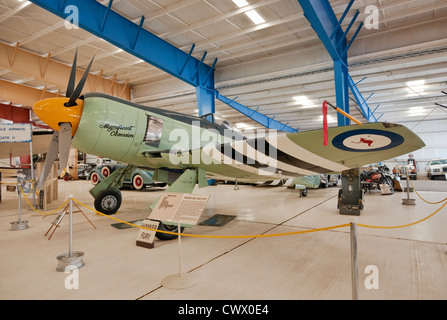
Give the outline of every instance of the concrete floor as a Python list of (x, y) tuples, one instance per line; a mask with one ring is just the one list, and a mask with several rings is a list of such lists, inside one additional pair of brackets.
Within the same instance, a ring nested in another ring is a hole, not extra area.
[[(155, 241), (155, 248), (149, 249), (136, 246), (138, 228), (118, 229), (111, 226), (115, 221), (83, 208), (86, 214), (96, 227), (95, 230), (79, 212), (74, 214), (73, 250), (86, 252), (83, 258), (85, 265), (78, 270), (79, 289), (66, 289), (66, 285), (74, 275), (56, 271), (58, 255), (68, 252), (68, 218), (64, 219), (60, 227), (49, 241), (45, 235), (56, 215), (41, 215), (31, 210), (22, 199), (22, 220), (28, 220), (29, 229), (10, 232), (10, 222), (17, 221), (17, 193), (4, 191), (6, 187), (2, 184), (2, 201), (0, 205), (0, 299), (82, 299), (203, 300), (260, 300), (333, 299), (348, 300), (352, 298), (351, 287), (350, 238), (349, 227), (325, 231), (285, 236), (249, 239), (233, 238), (229, 239), (182, 237), (182, 270), (198, 277), (201, 282), (190, 288), (179, 290), (168, 289), (160, 285), (161, 280), (179, 270), (177, 241)], [(424, 222), (410, 227), (394, 229), (378, 229), (358, 227), (359, 299), (447, 299), (447, 208), (443, 208), (439, 213)], [(291, 232), (350, 223), (350, 216), (340, 215), (336, 207), (338, 187), (310, 190), (307, 197), (300, 198), (298, 192), (280, 187), (260, 187), (241, 185), (237, 192), (232, 185), (219, 185), (202, 189), (196, 189), (196, 193), (211, 195), (201, 221), (216, 214), (237, 215), (235, 219), (222, 227), (198, 225), (184, 232), (190, 234), (213, 235), (250, 235)], [(403, 225), (426, 217), (442, 206), (425, 203), (413, 193), (411, 197), (417, 199), (415, 207), (402, 205), (401, 200), (406, 194), (399, 192), (386, 196), (376, 190), (365, 197), (365, 207), (358, 219), (358, 223), (382, 226)], [(127, 221), (143, 219), (148, 216), (147, 208), (163, 190), (148, 190), (142, 191), (123, 191), (123, 204), (117, 218)], [(89, 181), (65, 181), (59, 180), (59, 199), (49, 205), (50, 210), (56, 208), (67, 199), (70, 193), (79, 201), (93, 207), (93, 200), (87, 191), (92, 187)], [(413, 182), (420, 195), (430, 201), (439, 201), (447, 196), (447, 180), (430, 181), (421, 179)], [(366, 289), (372, 275), (364, 270), (371, 265), (376, 267), (378, 289)]]

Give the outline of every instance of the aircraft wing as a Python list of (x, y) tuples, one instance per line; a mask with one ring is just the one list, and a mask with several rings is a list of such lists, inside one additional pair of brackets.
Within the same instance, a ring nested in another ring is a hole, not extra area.
[[(0, 159), (10, 158), (10, 156), (15, 157), (29, 155), (30, 153), (30, 146), (29, 142), (22, 142), (18, 143), (0, 143)], [(53, 132), (39, 132), (37, 133), (33, 133), (32, 144), (33, 142), (33, 154), (43, 153), (47, 153), (49, 145), (51, 141)]]
[(379, 122), (330, 128), (328, 132), (328, 146), (323, 144), (324, 135), (322, 130), (316, 130), (286, 134), (268, 135), (264, 138), (242, 140), (217, 146), (213, 149), (210, 155), (215, 162), (206, 166), (198, 165), (210, 173), (220, 176), (239, 178), (243, 180), (259, 181), (320, 174), (326, 174), (363, 166), (397, 157), (417, 150), (425, 146), (424, 142), (415, 134), (403, 125)]

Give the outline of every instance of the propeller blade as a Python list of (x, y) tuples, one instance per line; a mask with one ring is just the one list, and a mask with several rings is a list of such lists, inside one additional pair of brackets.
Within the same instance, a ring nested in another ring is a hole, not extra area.
[(84, 86), (88, 75), (92, 64), (94, 59), (94, 57), (93, 57), (90, 62), (81, 79), (76, 87), (76, 88), (70, 97), (69, 101), (67, 102), (66, 107), (70, 107), (74, 105), (76, 101), (80, 96), (82, 92), (82, 90)]
[(77, 68), (77, 48), (76, 48), (71, 71), (69, 80), (66, 91), (66, 97), (71, 97), (73, 93), (75, 86), (75, 80)]
[(72, 132), (72, 128), (70, 123), (61, 123), (60, 125), (59, 136), (59, 151), (60, 169), (62, 170), (66, 168), (68, 163), (68, 159), (71, 145)]
[(58, 131), (54, 131), (52, 140), (51, 140), (50, 144), (42, 170), (37, 187), (40, 191), (42, 187), (51, 170), (51, 169), (56, 158), (58, 153), (59, 143), (59, 133)]

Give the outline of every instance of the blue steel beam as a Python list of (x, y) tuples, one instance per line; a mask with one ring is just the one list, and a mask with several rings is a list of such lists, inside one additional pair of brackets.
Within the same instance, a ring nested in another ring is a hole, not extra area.
[(148, 31), (143, 28), (144, 16), (140, 20), (138, 25), (110, 9), (114, 0), (110, 0), (107, 7), (94, 0), (31, 0), (31, 2), (64, 19), (68, 17), (71, 12), (66, 13), (65, 9), (69, 6), (74, 6), (78, 9), (79, 15), (78, 19), (79, 27), (111, 43), (129, 53), (183, 81), (197, 88), (196, 91), (200, 93), (197, 97), (199, 113), (206, 114), (215, 112), (214, 85), (214, 63), (212, 68), (203, 63), (205, 55), (199, 60), (191, 56), (194, 46), (190, 52), (186, 53)]
[[(137, 57), (178, 78), (196, 87), (200, 85), (200, 81), (207, 76), (211, 68), (207, 65), (141, 27), (145, 19), (142, 17), (139, 25), (111, 10), (110, 6), (105, 6), (94, 0), (31, 0), (31, 2), (64, 19), (68, 17), (69, 13), (65, 13), (65, 9), (69, 6), (74, 6), (78, 9), (79, 15), (79, 27), (107, 41)], [(210, 79), (207, 84), (201, 85), (214, 90), (214, 82)], [(182, 73), (180, 71), (186, 62)]]
[[(64, 11), (68, 6), (73, 5), (79, 10), (79, 27), (111, 43), (127, 52), (184, 81), (196, 88), (197, 103), (200, 117), (215, 112), (214, 68), (218, 59), (215, 59), (211, 67), (203, 62), (206, 56), (206, 51), (200, 61), (192, 56), (195, 45), (186, 53), (153, 34), (143, 28), (144, 16), (140, 18), (138, 25), (122, 16), (112, 10), (113, 0), (109, 0), (107, 7), (93, 0), (30, 0), (31, 2), (64, 19), (70, 14)], [(266, 127), (289, 132), (296, 132), (297, 130), (220, 95), (217, 98)]]
[[(328, 0), (298, 0), (304, 12), (304, 15), (310, 23), (324, 45), (326, 49), (334, 61), (339, 60), (344, 60), (341, 55), (341, 51), (337, 49), (337, 45), (343, 36), (343, 31), (340, 26), (339, 22)], [(352, 4), (352, 3), (349, 4), (349, 8)]]
[(371, 95), (366, 99), (365, 100), (350, 75), (348, 73), (348, 84), (351, 91), (359, 107), (361, 112), (365, 118), (368, 122), (377, 122), (378, 120), (375, 116), (374, 114), (377, 109), (377, 108), (373, 111), (372, 112), (367, 103), (367, 101)]
[[(339, 108), (349, 114), (348, 70), (347, 67), (347, 54), (345, 50), (347, 46), (346, 34), (341, 27), (341, 21), (346, 15), (354, 0), (351, 0), (340, 21), (337, 18), (328, 0), (298, 0), (304, 12), (304, 15), (307, 19), (317, 34), (334, 62), (334, 77), (336, 96), (336, 103)], [(337, 116), (339, 126), (350, 125), (350, 120), (339, 113)], [(351, 27), (353, 22), (351, 21)]]
[(226, 97), (221, 95), (216, 91), (216, 98), (221, 101), (240, 112), (246, 116), (252, 119), (265, 127), (270, 129), (274, 129), (279, 131), (292, 132), (298, 132), (298, 130), (288, 126), (267, 116), (240, 104)]
[[(334, 75), (336, 94), (337, 106), (344, 111), (349, 113), (349, 88), (361, 109), (362, 113), (369, 122), (377, 120), (369, 108), (355, 84), (349, 75), (347, 65), (347, 52), (363, 26), (362, 22), (358, 28), (348, 45), (346, 36), (360, 13), (357, 11), (345, 31), (341, 28), (341, 24), (355, 0), (351, 0), (344, 12), (340, 20), (338, 20), (328, 0), (298, 0), (304, 12), (304, 14), (321, 40), (334, 62)], [(338, 125), (342, 126), (350, 123), (348, 118), (338, 114)]]

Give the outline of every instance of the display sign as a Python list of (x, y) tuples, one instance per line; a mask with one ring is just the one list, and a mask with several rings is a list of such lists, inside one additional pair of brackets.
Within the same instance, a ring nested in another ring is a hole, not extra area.
[[(156, 231), (158, 228), (160, 222), (147, 219), (146, 219), (141, 222), (140, 226), (145, 227), (140, 229), (136, 242), (136, 245), (142, 247), (148, 248), (150, 249), (154, 247), (154, 242)], [(154, 230), (143, 229), (145, 228), (153, 229)]]
[(21, 142), (32, 142), (32, 125), (29, 123), (18, 123), (14, 124), (2, 123), (0, 125), (0, 142), (16, 143)]
[(168, 225), (177, 225), (179, 222), (182, 226), (189, 227), (196, 225), (204, 209), (209, 198), (209, 195), (186, 194), (182, 193), (166, 193), (160, 198), (150, 216), (150, 219), (159, 220)]

